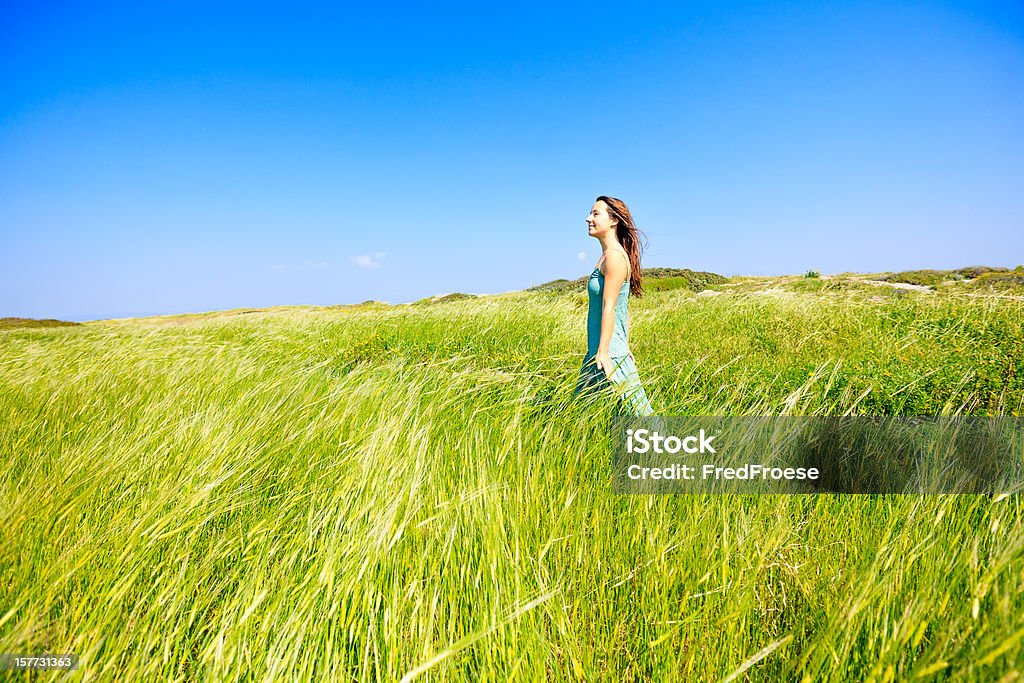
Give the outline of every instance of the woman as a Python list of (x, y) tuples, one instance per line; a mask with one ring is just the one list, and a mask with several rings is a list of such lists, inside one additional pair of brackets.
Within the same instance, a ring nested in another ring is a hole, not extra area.
[(615, 198), (599, 196), (586, 219), (590, 235), (600, 242), (603, 253), (588, 282), (589, 309), (587, 322), (588, 332), (588, 348), (575, 392), (576, 395), (610, 387), (621, 397), (615, 411), (638, 416), (653, 415), (653, 409), (642, 386), (628, 342), (628, 299), (631, 293), (638, 297), (643, 295), (641, 278), (639, 233), (624, 202)]

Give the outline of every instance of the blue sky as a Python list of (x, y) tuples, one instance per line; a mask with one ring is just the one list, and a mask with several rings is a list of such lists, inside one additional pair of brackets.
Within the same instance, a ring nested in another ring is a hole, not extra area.
[(597, 194), (624, 198), (648, 240), (644, 266), (686, 267), (729, 275), (891, 270), (1024, 264), (1024, 7), (1018, 2), (738, 3), (432, 4), (217, 6), (180, 2), (166, 5), (5, 3), (0, 12), (0, 283), (0, 316), (54, 317), (72, 320), (291, 304), (351, 303), (371, 299), (401, 302), (443, 292), (500, 292), (589, 273), (601, 252), (583, 220)]

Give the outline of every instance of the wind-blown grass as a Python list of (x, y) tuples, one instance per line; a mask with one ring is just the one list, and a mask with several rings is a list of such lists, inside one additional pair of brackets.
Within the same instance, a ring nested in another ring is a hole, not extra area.
[[(0, 529), (0, 652), (76, 652), (87, 677), (102, 680), (533, 680), (903, 680), (918, 676), (993, 681), (1024, 669), (1024, 527), (1020, 496), (612, 496), (607, 446), (608, 397), (584, 403), (570, 400), (585, 343), (585, 312), (571, 294), (521, 293), (450, 301), (443, 306), (274, 311), (169, 324), (166, 320), (0, 332)], [(877, 302), (853, 287), (806, 293), (773, 288), (696, 299), (687, 289), (656, 291), (631, 303), (631, 345), (654, 408), (662, 414), (1020, 414), (1024, 400), (1024, 318), (1019, 302), (909, 293)]]

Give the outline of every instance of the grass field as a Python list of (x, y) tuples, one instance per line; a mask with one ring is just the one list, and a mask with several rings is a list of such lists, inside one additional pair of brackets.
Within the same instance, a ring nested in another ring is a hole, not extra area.
[[(587, 404), (569, 401), (585, 347), (586, 295), (566, 287), (402, 306), (301, 307), (0, 330), (0, 653), (77, 653), (82, 680), (842, 680), (1015, 680), (1024, 672), (1024, 507), (1019, 496), (613, 496), (607, 459), (607, 399)], [(732, 278), (698, 294), (681, 275), (631, 304), (631, 346), (649, 395), (658, 413), (719, 415), (1024, 414), (1024, 301), (1007, 296), (899, 290), (855, 278)]]

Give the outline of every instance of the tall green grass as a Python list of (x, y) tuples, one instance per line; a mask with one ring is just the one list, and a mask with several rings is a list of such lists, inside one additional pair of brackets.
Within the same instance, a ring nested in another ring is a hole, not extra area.
[[(380, 307), (253, 313), (241, 316), (11, 330), (0, 333), (0, 652), (74, 652), (85, 680), (806, 680), (1009, 679), (1024, 670), (1024, 526), (1020, 496), (612, 496), (607, 427), (611, 399), (570, 400), (585, 345), (585, 311), (573, 294), (520, 293), (421, 307)], [(662, 414), (1020, 414), (1024, 400), (1024, 314), (1015, 302), (911, 294), (874, 302), (864, 291), (789, 291), (773, 288), (697, 299), (684, 289), (659, 290), (631, 303), (631, 345), (654, 408)]]

